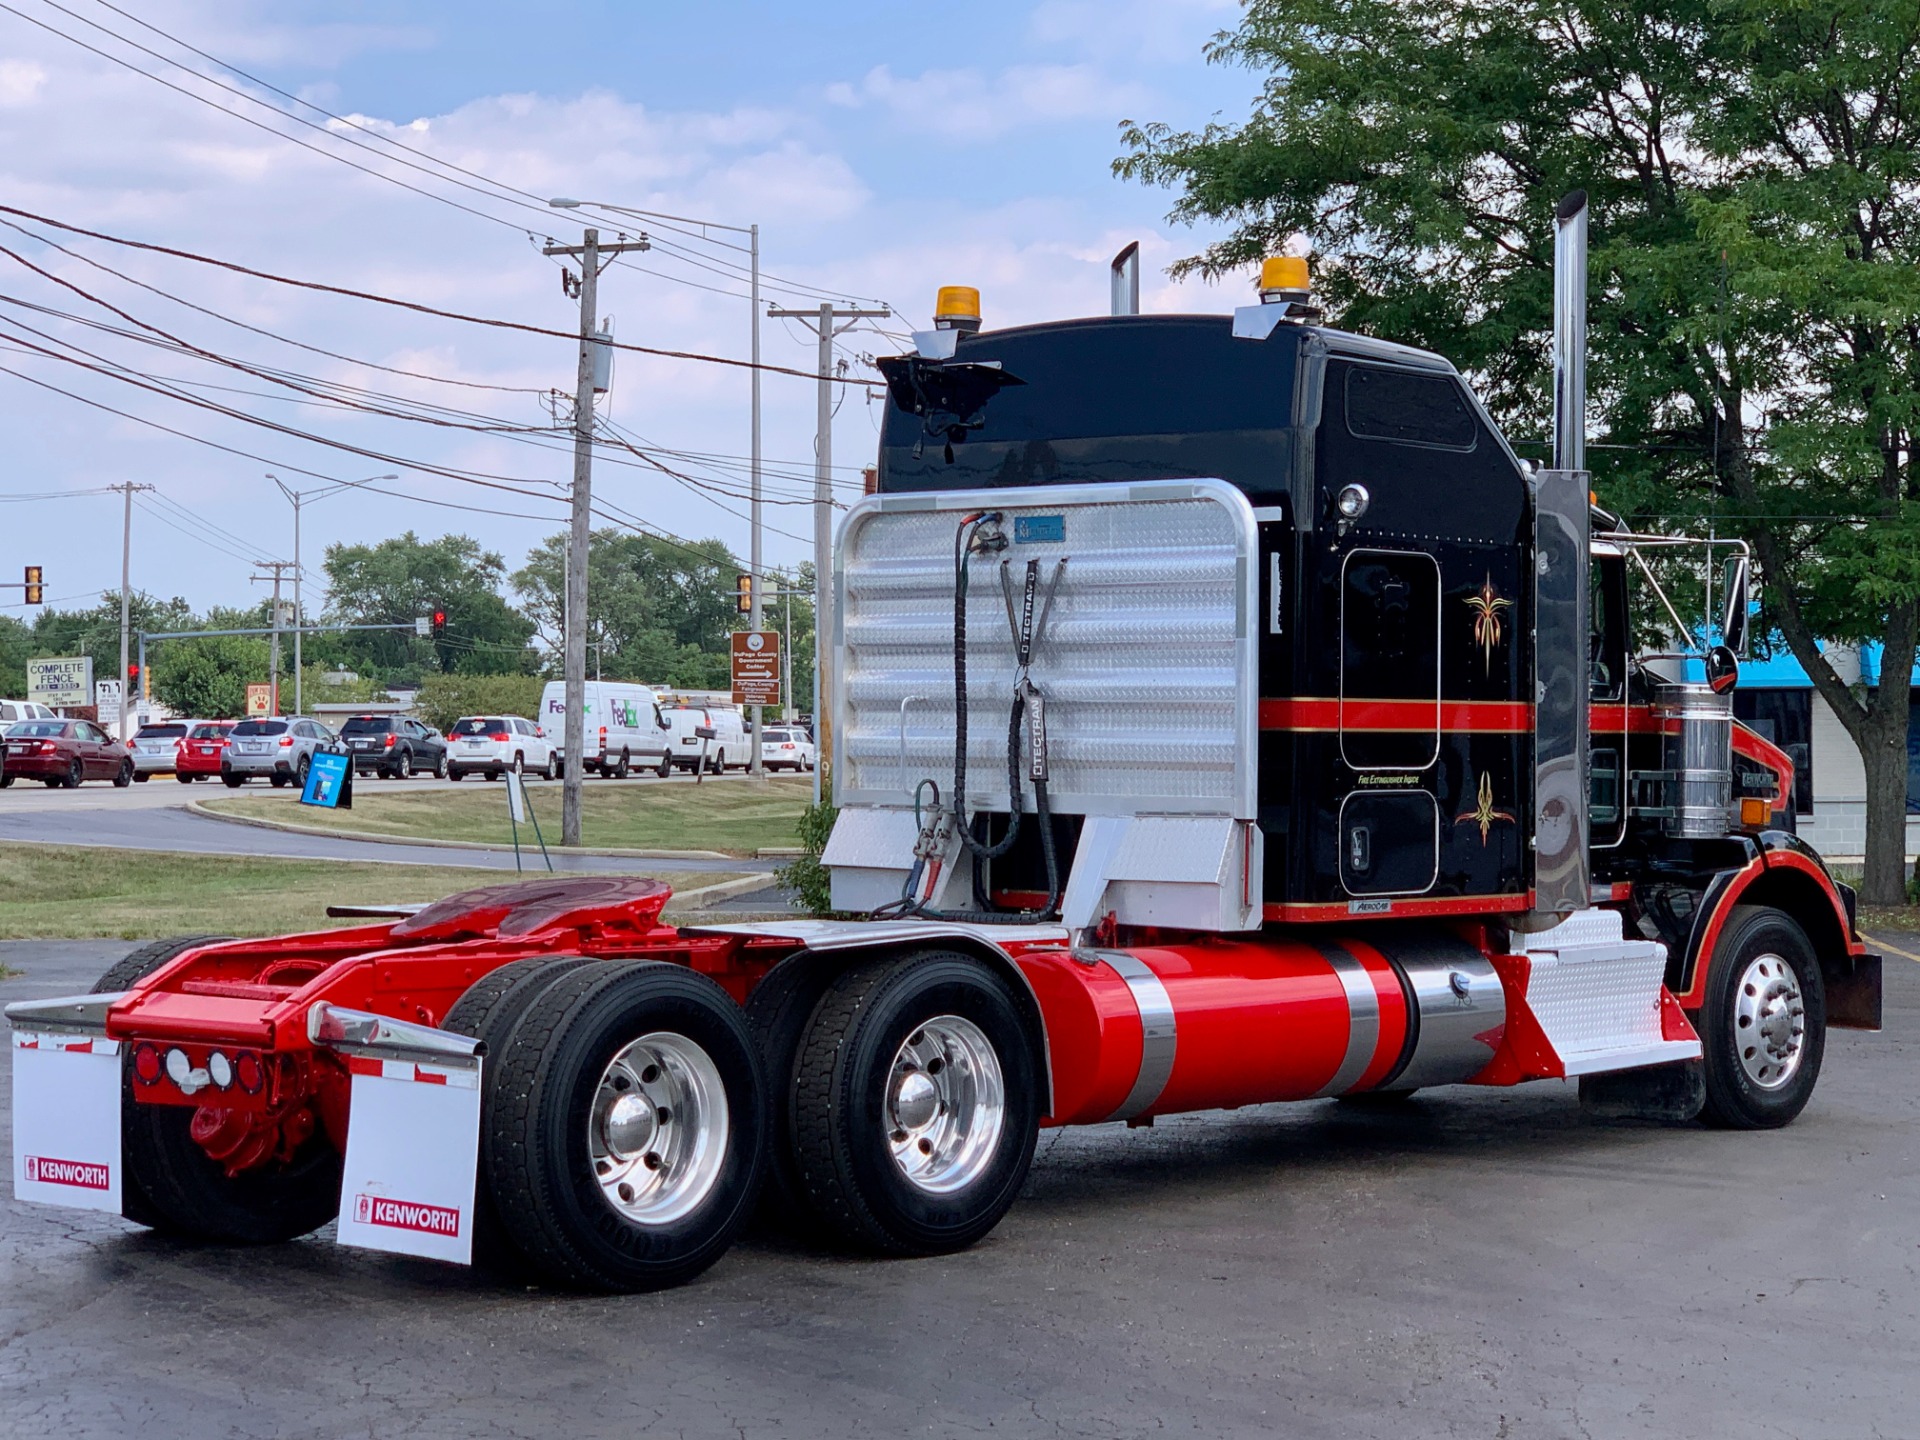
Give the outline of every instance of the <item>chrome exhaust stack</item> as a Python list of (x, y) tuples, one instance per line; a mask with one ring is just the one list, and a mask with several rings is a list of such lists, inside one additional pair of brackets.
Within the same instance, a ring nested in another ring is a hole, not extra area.
[(1110, 264), (1111, 314), (1115, 316), (1129, 316), (1140, 314), (1140, 275), (1139, 244), (1132, 241), (1116, 255)]
[(1552, 468), (1533, 475), (1534, 683), (1535, 687), (1533, 857), (1534, 910), (1518, 919), (1514, 928), (1529, 931), (1547, 928), (1591, 904), (1588, 796), (1590, 758), (1588, 644), (1590, 502), (1585, 461), (1585, 391), (1587, 248), (1587, 195), (1575, 190), (1562, 199), (1555, 213), (1554, 278), (1554, 424)]

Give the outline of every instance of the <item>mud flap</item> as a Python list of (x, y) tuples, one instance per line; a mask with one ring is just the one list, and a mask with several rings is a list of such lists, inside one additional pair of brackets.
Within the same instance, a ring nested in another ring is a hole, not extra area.
[(471, 1264), (480, 1120), (481, 1046), (467, 1037), (321, 1004), (308, 1015), (314, 1042), (342, 1052), (352, 1076), (349, 1127), (343, 1167), (338, 1237), (341, 1244), (464, 1264)]
[(1636, 1119), (1681, 1123), (1696, 1120), (1705, 1105), (1706, 1093), (1703, 1064), (1698, 1059), (1628, 1070), (1586, 1075), (1579, 1078), (1579, 1099), (1583, 1110), (1599, 1118)]
[(121, 1214), (122, 1207), (122, 1067), (119, 1042), (104, 1038), (18, 1029), (13, 1030), (13, 1193), (18, 1200)]

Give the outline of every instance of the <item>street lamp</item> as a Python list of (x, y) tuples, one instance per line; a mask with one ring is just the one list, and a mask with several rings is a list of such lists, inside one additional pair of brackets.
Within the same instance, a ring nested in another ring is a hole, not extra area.
[[(754, 578), (749, 625), (756, 632), (763, 626), (759, 583), (762, 569), (763, 521), (762, 481), (760, 279), (758, 225), (741, 226), (564, 197), (549, 199), (548, 204), (555, 209), (578, 209), (584, 207), (647, 219), (660, 220), (745, 235), (749, 238), (751, 331), (750, 529), (749, 569)], [(764, 774), (758, 742), (751, 748), (750, 773), (756, 777)], [(761, 707), (751, 708), (756, 735), (761, 724)]]
[[(271, 479), (291, 503), (294, 511), (294, 545), (293, 558), (296, 619), (294, 632), (295, 700), (294, 714), (304, 714), (303, 695), (302, 635), (304, 627), (304, 613), (301, 600), (301, 557), (300, 553), (301, 511), (303, 500), (318, 500), (347, 489), (366, 485), (378, 481), (398, 481), (398, 474), (383, 474), (360, 480), (342, 481), (302, 492), (289, 486), (271, 472), (266, 472), (266, 478)], [(276, 628), (279, 622), (277, 615), (274, 620)]]

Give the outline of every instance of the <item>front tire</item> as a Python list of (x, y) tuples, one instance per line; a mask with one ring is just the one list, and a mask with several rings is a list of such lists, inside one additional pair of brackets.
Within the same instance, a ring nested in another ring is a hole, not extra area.
[(663, 779), (669, 778), (673, 769), (673, 761), (670, 753), (663, 753), (655, 772), (658, 778)]
[(142, 775), (137, 775), (132, 762), (124, 759), (113, 777), (113, 783), (116, 788), (127, 788), (137, 779), (144, 781), (149, 777)]
[(1800, 926), (1784, 912), (1761, 906), (1737, 906), (1731, 911), (1711, 958), (1704, 1004), (1698, 1017), (1706, 1085), (1704, 1117), (1709, 1124), (1736, 1129), (1776, 1128), (1791, 1123), (1810, 1099), (1823, 1061), (1826, 1014), (1822, 972), (1813, 948)]
[(679, 965), (614, 961), (567, 973), (541, 989), (513, 1029), (488, 1085), (482, 1131), (483, 1168), (503, 1230), (528, 1265), (552, 1282), (615, 1293), (652, 1290), (685, 1282), (722, 1256), (752, 1207), (765, 1140), (764, 1085), (742, 1012), (716, 983)]
[(982, 1239), (1010, 1208), (1031, 1163), (1038, 1127), (1040, 1082), (1029, 1028), (1007, 983), (980, 962), (964, 954), (937, 951), (862, 967), (836, 980), (813, 1013), (795, 1066), (791, 1123), (795, 1156), (814, 1211), (843, 1240), (884, 1254), (927, 1255), (954, 1252)]

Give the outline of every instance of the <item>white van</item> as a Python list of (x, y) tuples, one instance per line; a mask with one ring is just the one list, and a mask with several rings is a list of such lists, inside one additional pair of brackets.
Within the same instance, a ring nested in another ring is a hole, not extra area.
[(696, 733), (699, 728), (710, 728), (715, 732), (713, 738), (706, 740), (706, 762), (710, 773), (722, 773), (729, 767), (748, 768), (751, 758), (751, 747), (740, 711), (730, 707), (678, 704), (664, 710), (671, 738), (672, 764), (690, 773), (699, 767), (702, 751), (702, 738)]
[[(585, 683), (584, 770), (623, 779), (634, 768), (654, 768), (664, 778), (671, 765), (669, 729), (653, 690), (648, 686), (590, 680)], [(565, 753), (565, 682), (552, 680), (544, 689), (537, 721), (544, 737), (553, 743), (563, 768), (572, 761)]]

